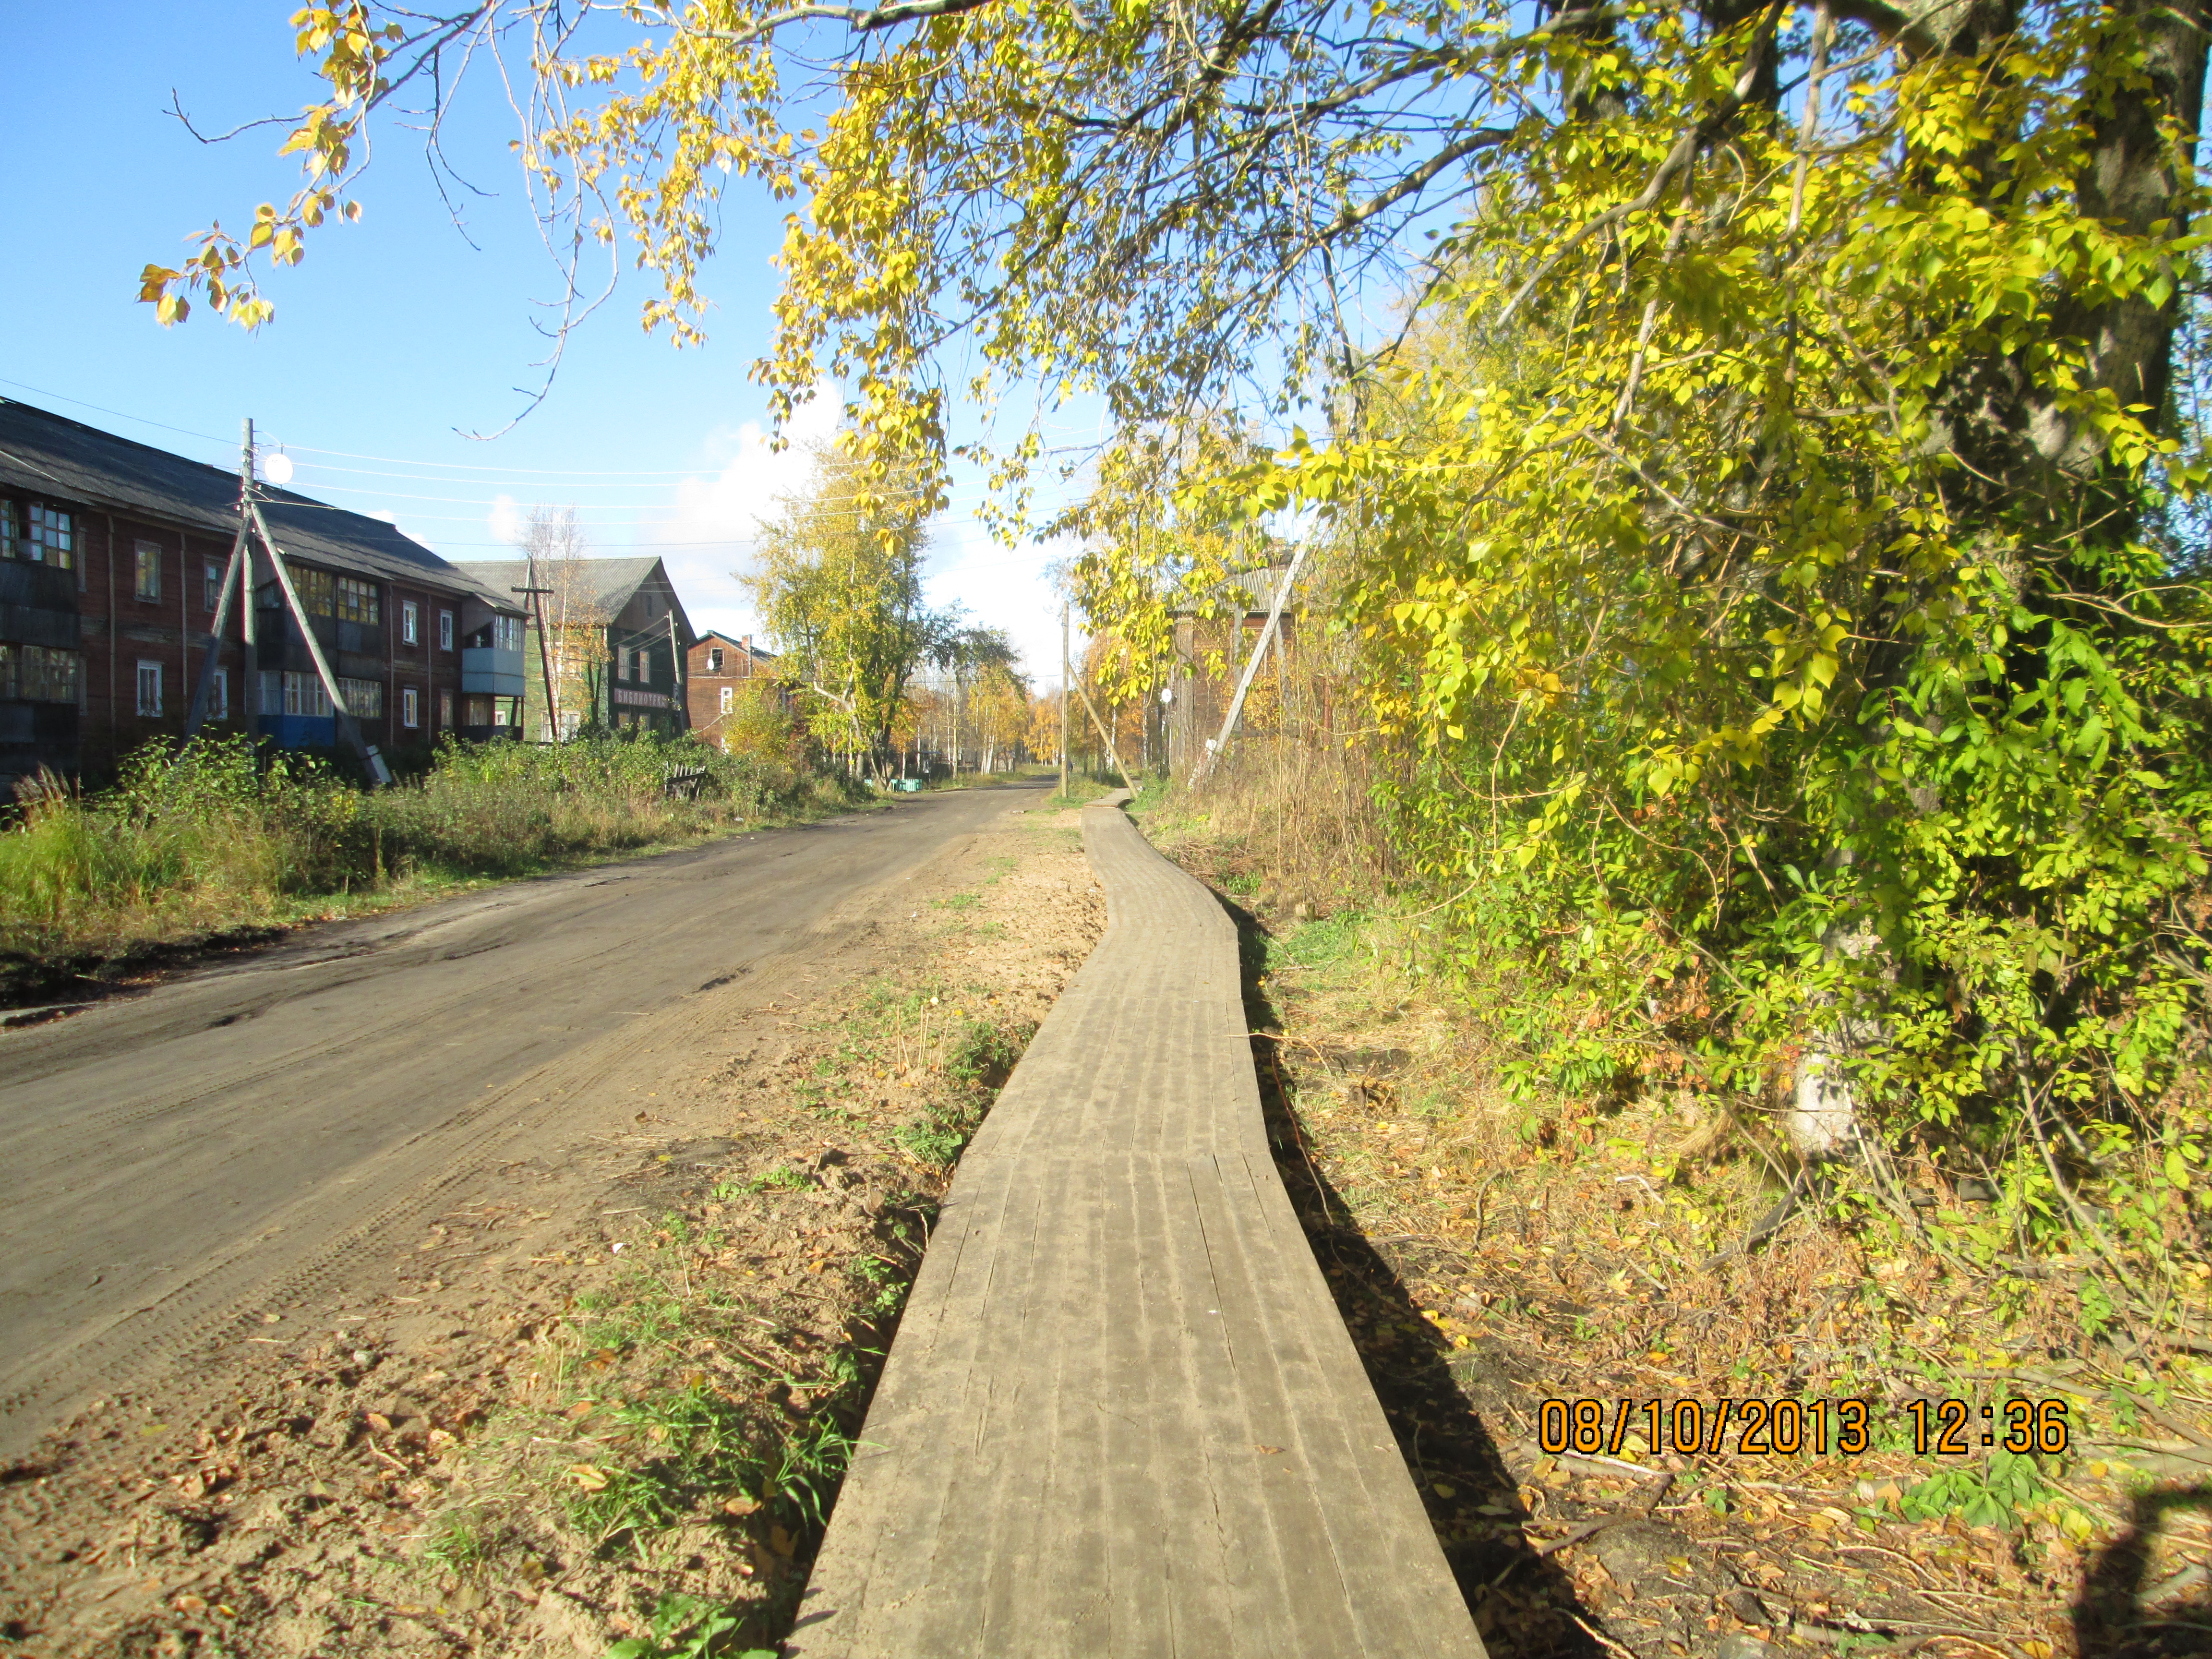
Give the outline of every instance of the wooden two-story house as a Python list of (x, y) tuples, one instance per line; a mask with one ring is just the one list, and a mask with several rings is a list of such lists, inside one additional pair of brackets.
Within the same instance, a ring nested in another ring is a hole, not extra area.
[(566, 558), (532, 564), (525, 559), (471, 561), (460, 567), (491, 590), (519, 595), (532, 586), (538, 586), (549, 638), (542, 658), (534, 619), (526, 635), (524, 720), (533, 739), (553, 734), (544, 708), (544, 683), (550, 677), (559, 710), (559, 737), (589, 730), (674, 733), (690, 727), (685, 694), (685, 659), (697, 639), (660, 558), (651, 556)]
[[(0, 793), (42, 771), (100, 781), (125, 753), (155, 737), (182, 738), (209, 644), (238, 526), (238, 476), (7, 398), (0, 400)], [(382, 521), (280, 489), (261, 486), (264, 513), (299, 600), (363, 740), (398, 758), (447, 734), (483, 739), (520, 736), (523, 607)], [(261, 734), (285, 747), (343, 752), (332, 703), (264, 548), (257, 544), (245, 592), (234, 595), (216, 651), (204, 730)], [(253, 607), (253, 644), (246, 643), (246, 606)]]
[(757, 645), (751, 635), (735, 637), (710, 629), (690, 648), (685, 684), (690, 727), (702, 738), (722, 745), (722, 732), (742, 723), (748, 700), (767, 698), (789, 708), (792, 695), (779, 672), (778, 654)]

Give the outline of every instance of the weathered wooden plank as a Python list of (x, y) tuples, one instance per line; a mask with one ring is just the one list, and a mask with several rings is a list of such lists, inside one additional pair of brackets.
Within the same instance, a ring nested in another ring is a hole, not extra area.
[(1109, 895), (1108, 933), (1042, 1025), (963, 1162), (927, 1254), (805, 1595), (790, 1650), (811, 1659), (951, 1659), (954, 1656), (1130, 1656), (1431, 1655), (1482, 1659), (1482, 1647), (1271, 1160), (1244, 1028), (1234, 925), (1205, 890), (1152, 851), (1120, 811), (1086, 809), (1085, 847)]

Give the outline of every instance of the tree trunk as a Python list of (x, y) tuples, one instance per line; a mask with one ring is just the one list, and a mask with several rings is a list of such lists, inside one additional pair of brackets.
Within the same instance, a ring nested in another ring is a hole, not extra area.
[[(2021, 362), (2008, 355), (1969, 364), (1938, 397), (1931, 446), (1954, 453), (1963, 463), (1945, 490), (1961, 528), (2008, 539), (2026, 527), (2062, 586), (2083, 591), (2100, 580), (2085, 549), (2123, 545), (2139, 532), (2131, 481), (2109, 459), (2106, 434), (2032, 383)], [(2167, 122), (2193, 136), (2203, 110), (2209, 0), (2117, 0), (2122, 45), (2131, 29), (2142, 51), (2145, 86), (2117, 85), (2091, 124), (2086, 162), (2075, 185), (2080, 210), (2123, 234), (2144, 238), (2163, 220), (2180, 233), (2191, 170), (2172, 161), (2160, 130)], [(2166, 419), (2173, 343), (2182, 305), (2178, 271), (2172, 294), (2159, 305), (2140, 294), (2106, 306), (2060, 303), (2052, 332), (2083, 342), (2088, 361), (2087, 386), (2112, 392), (2121, 405), (2146, 404)], [(1808, 1163), (1845, 1155), (1861, 1131), (1861, 1103), (1845, 1069), (1848, 1058), (1886, 1036), (1883, 1023), (1844, 1008), (1831, 1008), (1815, 1024), (1797, 1066), (1782, 1126), (1791, 1146)], [(1838, 0), (1837, 12), (1888, 28), (1919, 56), (1993, 54), (2017, 25), (2018, 8), (1998, 0), (1931, 0), (1911, 13)], [(1828, 961), (1865, 960), (1881, 948), (1863, 923), (1834, 927), (1822, 941)], [(1984, 147), (1991, 210), (2007, 211), (2002, 198), (2010, 184), (2001, 155), (2008, 134), (1995, 134)], [(1911, 665), (1909, 646), (1868, 665), (1869, 691), (1894, 685)], [(2041, 609), (2055, 601), (2026, 590), (2021, 600)]]

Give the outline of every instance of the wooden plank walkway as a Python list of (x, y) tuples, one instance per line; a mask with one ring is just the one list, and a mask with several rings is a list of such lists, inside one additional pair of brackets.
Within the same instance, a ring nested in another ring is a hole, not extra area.
[(923, 1262), (804, 1599), (788, 1652), (811, 1659), (952, 1659), (952, 1656), (1443, 1656), (1484, 1659), (1481, 1644), (1271, 1159), (1245, 1026), (1235, 926), (1208, 891), (1153, 851), (1121, 811), (1102, 805), (1082, 813), (1086, 851), (1109, 897), (1107, 933), (1043, 1024), (962, 1162)]

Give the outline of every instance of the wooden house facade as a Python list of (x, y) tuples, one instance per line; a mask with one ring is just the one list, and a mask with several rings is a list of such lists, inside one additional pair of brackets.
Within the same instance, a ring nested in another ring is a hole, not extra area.
[(713, 629), (701, 635), (687, 654), (686, 695), (690, 728), (703, 738), (720, 743), (721, 732), (742, 714), (746, 699), (772, 698), (787, 706), (791, 695), (778, 673), (778, 655), (757, 645), (751, 635), (734, 637)]
[[(182, 738), (209, 643), (238, 526), (238, 476), (12, 400), (0, 399), (0, 794), (43, 771), (96, 781), (112, 775), (122, 757), (153, 738)], [(522, 608), (383, 521), (263, 485), (263, 510), (304, 612), (365, 742), (402, 758), (447, 734), (479, 739), (519, 734)], [(334, 708), (264, 549), (256, 544), (245, 594), (234, 596), (216, 655), (204, 730), (264, 735), (283, 747), (335, 751), (339, 742)], [(246, 608), (253, 606), (254, 643), (246, 642)]]
[(674, 733), (690, 727), (684, 680), (687, 653), (697, 639), (661, 560), (651, 556), (530, 562), (523, 559), (472, 561), (461, 567), (486, 587), (520, 599), (526, 587), (539, 586), (546, 619), (558, 646), (541, 660), (534, 617), (528, 623), (525, 645), (523, 720), (534, 739), (555, 736), (544, 704), (547, 664), (557, 657), (554, 695), (560, 705), (560, 738), (587, 729)]

